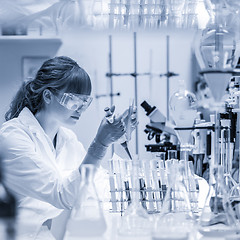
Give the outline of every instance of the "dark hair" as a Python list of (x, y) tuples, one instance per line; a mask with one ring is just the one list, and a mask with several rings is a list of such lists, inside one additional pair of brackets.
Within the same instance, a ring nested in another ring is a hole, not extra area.
[(8, 120), (18, 116), (21, 111), (24, 107), (28, 107), (31, 112), (35, 114), (43, 108), (44, 104), (42, 96), (45, 89), (48, 89), (55, 93), (60, 90), (63, 90), (67, 92), (90, 95), (92, 87), (89, 75), (73, 60), (71, 58), (64, 56), (60, 56), (45, 61), (40, 68), (37, 73), (34, 80), (26, 82), (24, 82), (11, 103), (10, 108), (5, 115), (5, 119)]

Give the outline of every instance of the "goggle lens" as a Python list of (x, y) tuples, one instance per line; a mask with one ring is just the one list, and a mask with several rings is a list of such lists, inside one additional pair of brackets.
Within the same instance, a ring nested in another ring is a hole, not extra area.
[(59, 102), (60, 104), (70, 110), (74, 110), (72, 111), (79, 110), (84, 111), (88, 108), (91, 103), (93, 98), (87, 95), (78, 94), (68, 93), (64, 93), (60, 101)]

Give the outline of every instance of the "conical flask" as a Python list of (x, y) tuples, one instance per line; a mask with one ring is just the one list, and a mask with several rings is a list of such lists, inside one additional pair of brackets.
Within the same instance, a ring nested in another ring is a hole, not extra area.
[(165, 197), (163, 202), (162, 211), (157, 218), (155, 222), (154, 230), (152, 234), (152, 240), (163, 240), (167, 239), (176, 240), (185, 240), (189, 239), (190, 233), (193, 232), (194, 222), (194, 217), (192, 213), (188, 194), (186, 190), (185, 186), (183, 182), (183, 175), (184, 169), (179, 165), (177, 161), (172, 161), (168, 160), (166, 163), (169, 165), (167, 167), (169, 172), (168, 177), (168, 181), (169, 183)]
[(66, 235), (70, 237), (98, 237), (103, 235), (107, 227), (102, 208), (101, 203), (98, 197), (96, 189), (94, 182), (94, 175), (96, 171), (96, 167), (91, 164), (83, 164), (80, 171), (81, 175), (81, 185), (79, 189), (78, 198), (73, 209), (69, 220), (67, 226)]
[(132, 167), (132, 199), (131, 203), (127, 208), (124, 213), (124, 216), (122, 217), (120, 226), (118, 230), (118, 234), (122, 236), (133, 237), (139, 237), (150, 236), (151, 232), (152, 225), (151, 223), (151, 219), (148, 214), (146, 209), (144, 208), (143, 207), (140, 201), (140, 196), (139, 175), (139, 159), (135, 157), (133, 158)]
[(239, 222), (240, 220), (240, 184), (239, 184), (235, 186), (231, 189), (230, 194), (230, 201), (234, 211), (235, 215), (235, 216), (238, 220)]
[(235, 216), (226, 188), (224, 181), (223, 167), (218, 165), (212, 167), (210, 174), (210, 185), (209, 190), (202, 213), (199, 220), (199, 232), (203, 235), (209, 237), (226, 237), (235, 233), (240, 230), (240, 226)]

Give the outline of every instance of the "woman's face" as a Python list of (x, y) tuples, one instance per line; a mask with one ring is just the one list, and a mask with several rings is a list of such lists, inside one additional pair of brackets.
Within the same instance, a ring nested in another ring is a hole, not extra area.
[(59, 91), (57, 94), (53, 94), (53, 99), (50, 106), (52, 114), (55, 119), (62, 124), (67, 125), (74, 125), (79, 119), (81, 115), (89, 106), (93, 98), (88, 95), (77, 94), (71, 93), (67, 93), (63, 91)]

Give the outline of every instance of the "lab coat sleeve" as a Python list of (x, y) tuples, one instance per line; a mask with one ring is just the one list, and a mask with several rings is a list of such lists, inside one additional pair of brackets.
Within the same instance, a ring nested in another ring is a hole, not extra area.
[(8, 141), (6, 155), (3, 161), (5, 184), (9, 189), (21, 197), (21, 195), (30, 197), (47, 202), (60, 209), (71, 209), (74, 204), (80, 182), (80, 175), (78, 169), (72, 171), (69, 177), (63, 178), (54, 166), (49, 165), (49, 159), (42, 159), (41, 154), (37, 153), (35, 149), (35, 145), (30, 136), (22, 130), (17, 130), (8, 132), (5, 134), (0, 134)]

